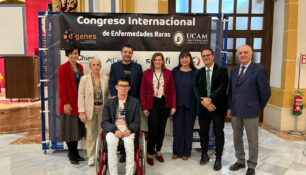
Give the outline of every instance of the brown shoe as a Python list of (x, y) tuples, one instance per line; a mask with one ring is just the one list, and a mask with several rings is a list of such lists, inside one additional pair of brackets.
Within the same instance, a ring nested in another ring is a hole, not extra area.
[(183, 161), (184, 160), (188, 160), (189, 158), (189, 156), (182, 156)]
[(173, 154), (172, 159), (177, 159), (179, 157), (175, 154)]

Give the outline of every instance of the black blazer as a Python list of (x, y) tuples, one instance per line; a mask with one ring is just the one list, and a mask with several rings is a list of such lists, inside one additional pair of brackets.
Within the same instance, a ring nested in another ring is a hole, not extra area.
[[(137, 63), (131, 62), (131, 73), (130, 86), (131, 88), (129, 92), (129, 95), (138, 99), (140, 99), (140, 90), (142, 77), (143, 73), (141, 65)], [(124, 70), (122, 61), (118, 61), (120, 62), (113, 63), (111, 66), (110, 73), (109, 85), (109, 89), (111, 96), (117, 96), (117, 89), (116, 91), (115, 86), (117, 83), (118, 79), (124, 77)]]
[[(118, 129), (115, 124), (116, 116), (118, 105), (118, 97), (113, 97), (115, 98), (108, 99), (104, 106), (104, 107), (102, 115), (102, 122), (101, 126), (103, 130), (103, 131), (106, 135), (109, 131), (115, 133)], [(136, 98), (129, 96), (128, 97), (125, 104), (126, 114), (125, 118), (128, 129), (133, 133), (137, 133), (138, 130), (140, 126), (140, 112), (141, 110), (139, 101)]]
[[(211, 81), (211, 94), (209, 97), (211, 98), (212, 102), (216, 107), (216, 112), (217, 112), (221, 115), (226, 115), (227, 111), (227, 95), (226, 93), (228, 85), (229, 79), (227, 71), (227, 68), (216, 64), (214, 64)], [(207, 97), (206, 82), (206, 72), (205, 67), (201, 68), (201, 69), (197, 70), (195, 74), (194, 91), (197, 101), (197, 112), (199, 117), (203, 115), (204, 113), (209, 112), (206, 108), (201, 105), (201, 101), (202, 101), (201, 97)]]

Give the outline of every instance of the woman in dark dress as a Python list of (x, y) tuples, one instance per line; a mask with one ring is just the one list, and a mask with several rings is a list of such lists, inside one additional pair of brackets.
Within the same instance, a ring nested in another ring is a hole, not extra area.
[(173, 159), (176, 159), (181, 156), (183, 160), (187, 160), (191, 154), (192, 144), (192, 140), (194, 125), (196, 114), (196, 100), (194, 96), (193, 88), (194, 74), (196, 69), (193, 63), (191, 55), (188, 51), (182, 51), (179, 56), (179, 64), (172, 71), (176, 88), (177, 110), (173, 118), (173, 134), (174, 138), (173, 147)]
[(80, 156), (77, 149), (78, 142), (81, 138), (85, 137), (86, 132), (84, 124), (80, 121), (78, 111), (78, 102), (77, 97), (78, 87), (80, 79), (83, 74), (83, 69), (82, 65), (77, 63), (78, 57), (79, 59), (80, 50), (73, 46), (64, 51), (69, 60), (58, 68), (58, 77), (59, 99), (59, 112), (60, 116), (59, 121), (59, 137), (60, 141), (65, 141), (67, 145), (69, 153), (68, 154), (69, 159), (72, 164), (77, 164), (81, 161), (86, 160)]

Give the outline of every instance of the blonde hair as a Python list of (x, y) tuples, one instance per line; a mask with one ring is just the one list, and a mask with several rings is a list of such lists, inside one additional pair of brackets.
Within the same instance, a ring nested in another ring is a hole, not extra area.
[(102, 65), (101, 64), (101, 60), (97, 57), (94, 58), (89, 61), (89, 69), (93, 61), (98, 61), (101, 67)]

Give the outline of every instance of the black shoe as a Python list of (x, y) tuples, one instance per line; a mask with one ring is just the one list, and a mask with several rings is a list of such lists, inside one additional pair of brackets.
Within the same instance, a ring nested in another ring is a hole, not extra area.
[(229, 169), (232, 171), (236, 171), (240, 169), (241, 168), (245, 168), (245, 165), (241, 164), (240, 164), (236, 162), (235, 164), (231, 165)]
[(202, 154), (201, 156), (200, 165), (203, 165), (207, 163), (210, 159), (210, 157), (206, 154)]
[(86, 159), (82, 157), (79, 155), (78, 154), (77, 160), (80, 161), (85, 161)]
[(221, 159), (216, 159), (214, 165), (214, 170), (217, 171), (218, 171), (222, 168)]
[(71, 154), (68, 154), (69, 162), (70, 160), (71, 164), (79, 164), (78, 158), (77, 158)]
[(255, 175), (255, 169), (249, 168), (248, 167), (246, 174), (247, 175)]
[(119, 162), (124, 163), (126, 160), (126, 154), (122, 154), (119, 160)]

